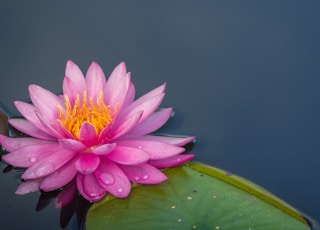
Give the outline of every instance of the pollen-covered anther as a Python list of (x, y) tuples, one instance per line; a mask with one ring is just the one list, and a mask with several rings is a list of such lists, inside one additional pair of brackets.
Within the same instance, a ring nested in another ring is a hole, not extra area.
[(82, 126), (85, 122), (90, 123), (95, 129), (98, 136), (102, 130), (109, 124), (113, 121), (113, 115), (111, 110), (109, 106), (105, 104), (103, 100), (103, 95), (101, 91), (99, 98), (95, 102), (92, 97), (88, 100), (86, 91), (84, 91), (82, 101), (80, 99), (79, 93), (78, 95), (73, 107), (68, 96), (65, 96), (65, 112), (59, 107), (60, 112), (60, 116), (59, 121), (75, 138), (80, 139), (80, 130)]

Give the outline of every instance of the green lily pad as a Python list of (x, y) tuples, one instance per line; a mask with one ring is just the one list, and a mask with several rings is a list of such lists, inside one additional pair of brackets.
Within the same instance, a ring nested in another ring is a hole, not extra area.
[(231, 175), (223, 170), (199, 163), (190, 162), (182, 166), (165, 170), (169, 178), (167, 181), (159, 185), (138, 185), (133, 188), (129, 197), (125, 199), (118, 199), (110, 195), (106, 196), (102, 201), (93, 205), (87, 214), (86, 226), (88, 230), (109, 229), (124, 229), (133, 230), (150, 229), (154, 230), (161, 229), (208, 229), (212, 230), (223, 229), (232, 229), (237, 230), (241, 229), (286, 230), (298, 230), (311, 229), (301, 214), (293, 208), (267, 191), (251, 182), (235, 175)]

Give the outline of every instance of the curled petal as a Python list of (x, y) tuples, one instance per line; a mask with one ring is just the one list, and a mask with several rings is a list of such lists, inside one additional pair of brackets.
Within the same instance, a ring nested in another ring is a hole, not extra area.
[(76, 160), (75, 165), (76, 168), (80, 173), (85, 174), (89, 174), (96, 170), (96, 169), (99, 165), (100, 161), (100, 157), (94, 154), (88, 153), (84, 153), (79, 156), (80, 157)]
[(137, 148), (135, 148), (124, 146), (116, 146), (116, 148), (110, 153), (106, 155), (107, 158), (117, 163), (121, 164), (130, 165), (134, 165), (139, 164), (145, 162), (149, 160), (149, 154), (144, 151)]
[[(113, 195), (119, 198), (124, 198), (128, 196), (130, 192), (131, 188), (131, 185), (129, 180), (126, 175), (119, 167), (118, 165), (107, 159), (103, 159), (101, 162), (102, 166), (100, 167), (102, 167), (101, 171), (107, 169), (107, 173), (111, 174), (113, 178), (114, 182), (109, 184), (107, 183), (101, 183), (101, 179), (100, 182), (101, 186)], [(96, 175), (97, 176), (101, 175), (101, 173)]]
[(130, 180), (137, 183), (146, 184), (157, 184), (161, 183), (166, 180), (167, 180), (167, 176), (159, 170), (153, 166), (147, 163), (142, 163), (144, 164), (135, 165), (131, 166), (123, 165), (120, 166), (122, 170), (123, 170)]
[(156, 167), (157, 168), (165, 168), (178, 166), (183, 164), (189, 161), (193, 158), (194, 158), (194, 154), (182, 154), (180, 155), (171, 157), (163, 159), (157, 160), (150, 160), (148, 163)]
[(106, 79), (103, 71), (99, 65), (97, 63), (93, 62), (88, 69), (86, 76), (86, 81), (88, 96), (94, 100), (94, 101), (97, 100), (102, 92), (106, 84)]
[(104, 144), (96, 147), (91, 150), (91, 153), (98, 155), (105, 155), (109, 153), (116, 147), (116, 143), (113, 143), (109, 144)]
[(142, 150), (148, 153), (150, 157), (150, 160), (161, 159), (173, 156), (183, 152), (185, 150), (184, 148), (160, 142), (145, 140), (140, 140), (132, 139), (130, 140), (121, 140), (117, 141), (118, 146), (129, 146), (133, 148), (137, 148)]
[(85, 146), (82, 142), (72, 139), (59, 139), (59, 142), (61, 145), (69, 150), (76, 152), (79, 152), (85, 150), (87, 148), (86, 145)]
[(98, 182), (94, 174), (88, 174), (84, 175), (80, 173), (78, 173), (77, 176), (77, 186), (80, 193), (83, 197), (92, 202), (95, 202), (103, 198), (106, 193), (106, 191)]

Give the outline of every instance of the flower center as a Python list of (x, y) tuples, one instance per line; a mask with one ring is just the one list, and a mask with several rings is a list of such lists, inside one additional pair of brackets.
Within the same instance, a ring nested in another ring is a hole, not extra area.
[(101, 91), (99, 98), (95, 102), (91, 97), (88, 101), (86, 90), (85, 92), (84, 90), (82, 103), (78, 93), (77, 98), (73, 106), (71, 105), (69, 97), (65, 95), (65, 106), (66, 108), (64, 113), (61, 108), (59, 108), (60, 112), (60, 116), (59, 121), (75, 138), (80, 139), (80, 130), (84, 122), (90, 123), (95, 129), (98, 136), (102, 130), (111, 122), (113, 121), (113, 115), (109, 106), (106, 105), (103, 100), (103, 95)]

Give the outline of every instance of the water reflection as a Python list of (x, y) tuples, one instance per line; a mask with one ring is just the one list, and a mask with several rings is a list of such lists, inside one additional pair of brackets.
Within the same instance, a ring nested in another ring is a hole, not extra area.
[[(60, 209), (60, 227), (64, 229), (66, 228), (74, 215), (76, 216), (77, 224), (78, 229), (84, 229), (85, 224), (85, 220), (86, 214), (91, 205), (91, 203), (83, 198), (83, 197), (77, 194), (75, 194), (71, 200), (63, 206)], [(38, 202), (36, 206), (36, 211), (40, 211), (46, 208), (51, 202), (55, 202), (57, 206), (57, 200), (62, 199), (63, 199), (61, 196), (65, 195), (64, 190), (56, 190), (58, 191), (46, 192), (41, 192)]]
[[(47, 208), (51, 208), (49, 206), (53, 201), (56, 208), (60, 208), (60, 227), (63, 229), (67, 228), (69, 224), (73, 217), (77, 218), (76, 219), (77, 225), (77, 229), (85, 229), (85, 219), (87, 212), (92, 204), (77, 193), (75, 181), (72, 181), (62, 189), (57, 190), (49, 192), (45, 192), (41, 191), (35, 209), (38, 212), (42, 211)], [(2, 171), (4, 173), (21, 173), (23, 170), (15, 168), (8, 164)]]

